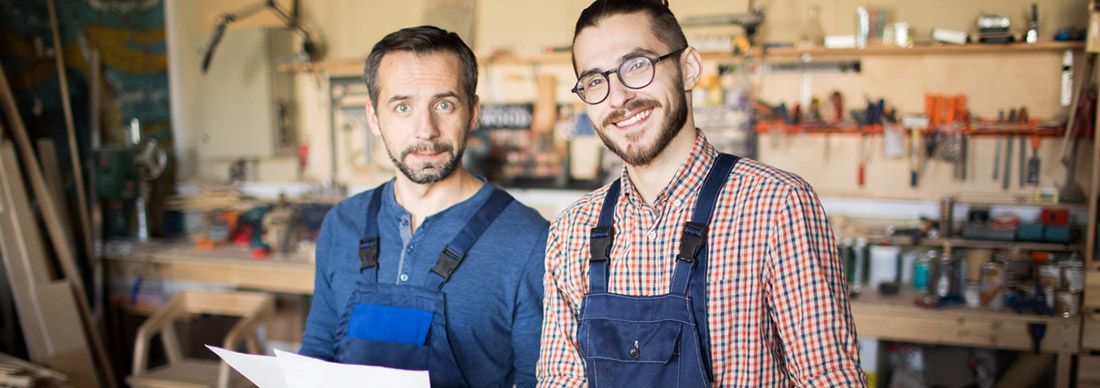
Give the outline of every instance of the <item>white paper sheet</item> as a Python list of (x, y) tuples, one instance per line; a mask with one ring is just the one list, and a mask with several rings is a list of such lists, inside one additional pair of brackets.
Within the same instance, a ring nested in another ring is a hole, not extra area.
[(351, 387), (397, 387), (426, 388), (430, 387), (429, 375), (427, 371), (412, 371), (373, 366), (332, 363), (287, 352), (275, 350), (276, 356), (290, 388)]
[(206, 346), (224, 360), (231, 367), (240, 373), (253, 383), (262, 388), (290, 388), (280, 370), (280, 364), (276, 358), (271, 356), (245, 354), (231, 351), (218, 347), (208, 345)]
[(343, 364), (328, 362), (275, 349), (276, 356), (249, 355), (206, 345), (232, 367), (261, 388), (375, 387), (395, 387), (430, 388), (428, 371), (408, 371), (374, 366)]

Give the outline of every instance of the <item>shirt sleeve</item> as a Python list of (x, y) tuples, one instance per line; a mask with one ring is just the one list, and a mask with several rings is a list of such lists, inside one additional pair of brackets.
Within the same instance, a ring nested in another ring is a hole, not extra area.
[(515, 320), (513, 324), (512, 339), (515, 356), (514, 367), (516, 371), (514, 383), (516, 387), (521, 388), (534, 387), (536, 383), (535, 369), (539, 356), (539, 335), (542, 324), (543, 312), (542, 308), (543, 296), (544, 257), (547, 233), (544, 228), (536, 238), (531, 251), (527, 258), (527, 265), (519, 285)]
[(834, 237), (823, 209), (815, 193), (807, 186), (794, 186), (787, 194), (777, 217), (769, 252), (769, 300), (772, 306), (771, 317), (777, 328), (790, 378), (797, 386), (866, 386), (865, 376), (859, 366), (859, 353), (846, 285)]
[(303, 344), (298, 354), (330, 361), (335, 360), (335, 335), (339, 316), (333, 301), (334, 297), (330, 282), (331, 270), (330, 257), (332, 253), (332, 236), (336, 233), (332, 229), (336, 224), (333, 219), (337, 209), (333, 209), (326, 217), (319, 234), (315, 252), (315, 273), (314, 290), (303, 339)]
[(578, 323), (575, 306), (566, 298), (568, 294), (566, 285), (570, 276), (565, 271), (562, 264), (568, 260), (560, 242), (559, 222), (555, 222), (548, 236), (545, 255), (546, 267), (544, 280), (545, 294), (543, 304), (544, 318), (540, 342), (541, 352), (536, 371), (539, 387), (586, 387), (586, 381), (582, 359), (579, 353), (575, 335)]

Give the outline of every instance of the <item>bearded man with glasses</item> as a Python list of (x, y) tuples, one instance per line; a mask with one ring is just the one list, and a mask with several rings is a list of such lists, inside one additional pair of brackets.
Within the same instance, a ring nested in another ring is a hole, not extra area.
[(650, 0), (597, 0), (581, 13), (574, 32), (573, 65), (579, 79), (573, 91), (584, 103), (603, 143), (626, 162), (620, 179), (587, 195), (569, 207), (552, 223), (547, 243), (544, 312), (539, 361), (536, 370), (540, 386), (648, 387), (771, 386), (865, 386), (842, 266), (824, 210), (811, 186), (798, 176), (752, 160), (718, 152), (693, 123), (690, 92), (703, 72), (699, 52), (688, 45), (679, 25), (666, 3)]

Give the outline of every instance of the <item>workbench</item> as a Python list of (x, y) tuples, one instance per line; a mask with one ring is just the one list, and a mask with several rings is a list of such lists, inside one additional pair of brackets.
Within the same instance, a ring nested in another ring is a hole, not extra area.
[(983, 348), (1029, 352), (1033, 350), (1033, 341), (1027, 326), (1033, 323), (1046, 324), (1046, 331), (1040, 343), (1040, 353), (1053, 353), (1056, 357), (1056, 387), (1070, 387), (1070, 373), (1073, 355), (1079, 351), (1081, 334), (1081, 319), (1077, 316), (1066, 318), (1052, 316), (1020, 314), (1005, 310), (1001, 311), (978, 307), (953, 306), (939, 309), (921, 308), (912, 303), (918, 294), (909, 287), (896, 295), (881, 295), (876, 292), (866, 292), (851, 299), (851, 308), (859, 336), (914, 343)]
[[(1027, 352), (1032, 350), (1032, 340), (1028, 331), (1028, 323), (1040, 323), (1048, 325), (1040, 347), (1041, 352), (1056, 354), (1057, 387), (1068, 387), (1072, 357), (1080, 349), (1081, 321), (1079, 317), (1066, 318), (1036, 315), (1023, 315), (1005, 311), (959, 306), (940, 309), (928, 309), (915, 306), (913, 301), (917, 294), (909, 288), (896, 295), (886, 296), (873, 292), (865, 292), (851, 300), (851, 308), (859, 335), (878, 339), (916, 343), (997, 349)], [(136, 245), (126, 252), (108, 253), (106, 263), (110, 276), (153, 277), (163, 280), (177, 280), (212, 283), (234, 287), (293, 294), (312, 294), (314, 269), (311, 252), (301, 252), (286, 256), (274, 256), (263, 259), (252, 259), (247, 248), (230, 246), (207, 250), (199, 250), (183, 242)]]
[(178, 280), (217, 284), (238, 288), (296, 294), (311, 294), (313, 289), (314, 267), (311, 251), (302, 251), (287, 255), (273, 255), (260, 259), (252, 258), (249, 248), (229, 245), (209, 250), (201, 250), (184, 241), (139, 243), (123, 249), (109, 249), (106, 255), (107, 273), (112, 276), (157, 278), (163, 280)]

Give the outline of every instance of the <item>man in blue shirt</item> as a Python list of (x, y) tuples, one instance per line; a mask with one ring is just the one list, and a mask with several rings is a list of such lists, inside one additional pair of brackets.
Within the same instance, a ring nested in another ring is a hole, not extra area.
[(373, 134), (381, 138), (398, 172), (393, 180), (340, 202), (326, 217), (317, 242), (315, 290), (300, 354), (338, 362), (374, 365), (413, 370), (429, 370), (432, 386), (533, 386), (542, 314), (544, 254), (548, 223), (532, 209), (513, 200), (506, 193), (464, 169), (461, 161), (467, 134), (476, 127), (479, 110), (476, 57), (457, 35), (429, 25), (392, 32), (376, 44), (366, 60), (365, 76), (371, 98), (366, 111)]

